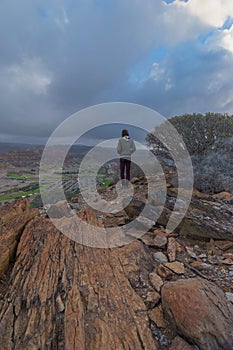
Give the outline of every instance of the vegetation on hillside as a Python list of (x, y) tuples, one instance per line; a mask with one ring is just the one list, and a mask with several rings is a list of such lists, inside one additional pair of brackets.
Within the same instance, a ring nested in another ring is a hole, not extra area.
[(194, 183), (195, 187), (201, 191), (213, 194), (224, 191), (233, 192), (233, 137), (229, 138), (216, 140), (212, 147), (207, 150), (204, 154), (192, 156), (192, 160), (194, 171)]
[(225, 114), (215, 113), (206, 113), (205, 115), (199, 114), (185, 114), (181, 116), (176, 116), (170, 119), (169, 120), (177, 130), (182, 137), (191, 156), (192, 155), (199, 155), (210, 149), (210, 147), (214, 144), (216, 140), (233, 136), (233, 117)]
[[(182, 137), (190, 155), (191, 155), (194, 172), (194, 185), (198, 190), (210, 193), (215, 193), (223, 191), (233, 192), (233, 116), (218, 113), (194, 114), (186, 114), (169, 119), (169, 121), (176, 129)], [(153, 147), (156, 154), (156, 149), (162, 146), (166, 153), (169, 153), (164, 144), (163, 144), (151, 133), (146, 138), (148, 145)], [(156, 130), (159, 131), (161, 127), (157, 127)], [(164, 142), (166, 145), (166, 141), (164, 138)]]
[[(191, 114), (186, 114), (179, 116), (172, 117), (169, 121), (176, 129), (183, 139), (185, 143), (190, 155), (198, 155), (202, 154), (214, 144), (216, 140), (233, 136), (233, 117), (226, 114), (214, 113), (209, 112), (204, 115), (195, 113)], [(161, 143), (155, 138), (153, 133), (147, 135), (146, 140), (149, 146), (154, 146)], [(160, 125), (155, 129), (160, 131)]]

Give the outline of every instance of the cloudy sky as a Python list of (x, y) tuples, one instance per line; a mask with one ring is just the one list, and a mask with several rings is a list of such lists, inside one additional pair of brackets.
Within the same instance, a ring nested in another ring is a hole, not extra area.
[(154, 109), (166, 117), (186, 113), (215, 111), (233, 113), (233, 0), (225, 0), (93, 0), (1, 0), (0, 7), (0, 78), (0, 95), (1, 141), (21, 141), (29, 142), (48, 137), (57, 126), (70, 115), (88, 106), (106, 102), (119, 101), (137, 103)]

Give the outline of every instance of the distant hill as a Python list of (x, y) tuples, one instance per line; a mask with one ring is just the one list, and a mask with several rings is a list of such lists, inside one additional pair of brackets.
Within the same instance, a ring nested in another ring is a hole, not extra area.
[[(29, 150), (36, 147), (35, 145), (30, 144), (12, 143), (6, 143), (0, 142), (0, 153), (4, 153), (14, 151), (20, 151), (18, 150), (24, 151)], [(41, 147), (40, 145), (39, 147)]]
[[(27, 144), (17, 143), (10, 143), (0, 142), (0, 153), (4, 153), (14, 151), (25, 151), (35, 149), (40, 149), (44, 148), (44, 145)], [(72, 145), (69, 152), (76, 153), (80, 153), (80, 152), (85, 154), (86, 152), (92, 148), (92, 147), (84, 145)]]

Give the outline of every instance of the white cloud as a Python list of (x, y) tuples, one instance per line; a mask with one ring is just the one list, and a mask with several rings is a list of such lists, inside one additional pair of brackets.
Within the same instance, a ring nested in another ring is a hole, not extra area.
[[(171, 78), (169, 77), (167, 72), (165, 68), (160, 64), (156, 62), (154, 62), (151, 69), (149, 77), (147, 79), (151, 79), (155, 81), (159, 81), (159, 83), (164, 90), (166, 91), (170, 90), (173, 86), (173, 84)], [(146, 82), (146, 79), (145, 80), (144, 82)]]
[(173, 2), (164, 6), (163, 11), (161, 15), (160, 28), (161, 38), (164, 43), (174, 46), (179, 43), (190, 39), (194, 39), (198, 37), (202, 33), (206, 30), (206, 24), (201, 21), (199, 17), (194, 15), (188, 10), (187, 3), (177, 0)]
[(164, 70), (158, 63), (154, 62), (152, 66), (151, 72), (150, 73), (150, 77), (154, 80), (159, 80), (163, 75), (165, 71)]
[(232, 25), (230, 29), (226, 29), (222, 31), (220, 39), (218, 45), (232, 52), (233, 54), (233, 27)]
[[(164, 19), (173, 34), (174, 42), (191, 39), (207, 32), (205, 31), (212, 31), (212, 34), (208, 40), (206, 40), (206, 47), (210, 50), (215, 50), (221, 47), (233, 53), (233, 25), (230, 29), (224, 28), (224, 24), (231, 18), (233, 19), (233, 0), (189, 0), (187, 3), (182, 0), (176, 0), (168, 6), (168, 10), (164, 15)], [(172, 31), (174, 25), (173, 18), (175, 18), (177, 22), (177, 29)]]
[(231, 53), (233, 53), (233, 24), (229, 29), (219, 30), (214, 31), (206, 41), (206, 46), (207, 50), (212, 51), (217, 51), (220, 49), (224, 49), (230, 52)]
[(166, 91), (170, 90), (173, 86), (173, 84), (170, 78), (167, 78), (165, 85), (165, 91)]
[(8, 76), (8, 85), (11, 90), (23, 89), (28, 90), (37, 94), (46, 94), (48, 88), (52, 81), (50, 73), (46, 72), (39, 58), (32, 58), (24, 57), (19, 63), (13, 64), (9, 66), (5, 69), (6, 73)]
[(65, 9), (61, 9), (59, 14), (54, 18), (54, 20), (57, 26), (63, 31), (65, 31), (65, 28), (69, 23), (70, 22), (68, 17), (67, 12)]
[(228, 17), (233, 17), (233, 0), (190, 0), (187, 2), (180, 0), (176, 0), (173, 4), (173, 6), (178, 6), (186, 9), (188, 13), (199, 18), (203, 23), (209, 26), (216, 28), (222, 27)]

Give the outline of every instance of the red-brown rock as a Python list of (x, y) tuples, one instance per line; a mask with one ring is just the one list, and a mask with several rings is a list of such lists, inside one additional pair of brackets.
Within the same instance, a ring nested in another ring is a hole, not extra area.
[(184, 274), (185, 270), (184, 268), (184, 264), (176, 261), (174, 262), (167, 263), (164, 265), (175, 273), (179, 275), (182, 274)]
[[(133, 287), (133, 278), (139, 275), (149, 286), (149, 275), (153, 261), (145, 246), (139, 241), (135, 241), (119, 249), (101, 249), (83, 246), (71, 240), (59, 232), (48, 218), (35, 216), (35, 212), (30, 210), (27, 205), (17, 220), (14, 216), (14, 228), (20, 228), (17, 232), (17, 243), (14, 236), (12, 242), (17, 254), (14, 258), (14, 264), (4, 301), (0, 305), (0, 350), (36, 350), (40, 349), (93, 350), (144, 349), (148, 350), (157, 349), (156, 343), (152, 335), (146, 304)], [(147, 303), (157, 303), (160, 297), (156, 292), (149, 292)], [(101, 224), (88, 211), (91, 222), (97, 226)], [(11, 215), (7, 214), (10, 219), (3, 218), (5, 225), (10, 225)], [(0, 237), (8, 237), (4, 230)], [(29, 212), (24, 216), (24, 210)]]
[(153, 272), (149, 274), (149, 279), (154, 289), (158, 292), (160, 292), (161, 288), (163, 284), (163, 280), (161, 278), (157, 273)]
[(170, 347), (169, 346), (169, 350), (194, 350), (194, 347), (187, 343), (185, 340), (178, 336), (176, 336), (173, 341)]
[(168, 237), (167, 253), (168, 259), (170, 262), (174, 262), (176, 258), (176, 253), (177, 247), (175, 238), (171, 237), (169, 239)]
[(162, 303), (164, 311), (173, 322), (181, 335), (193, 342), (202, 350), (228, 350), (232, 348), (233, 340), (233, 319), (232, 306), (227, 301), (223, 292), (214, 284), (207, 281), (196, 278), (195, 279), (181, 280), (174, 282), (169, 282), (164, 285), (162, 289)]
[(215, 242), (215, 246), (217, 246), (219, 248), (224, 251), (232, 247), (233, 247), (233, 242), (231, 241), (226, 241), (218, 240), (216, 241)]
[(17, 246), (24, 229), (29, 221), (34, 217), (39, 214), (38, 209), (30, 210), (29, 206), (30, 206), (28, 199), (22, 199), (24, 200), (17, 201), (13, 204), (0, 207), (0, 218), (1, 216), (0, 225), (0, 276), (5, 273), (8, 269), (11, 260), (16, 252)]
[(227, 192), (223, 191), (225, 192), (221, 192), (217, 194), (213, 195), (213, 197), (217, 199), (224, 200), (228, 201), (233, 200), (233, 195), (231, 193)]
[(170, 280), (173, 275), (173, 273), (167, 268), (162, 264), (160, 264), (157, 269), (157, 273), (160, 277)]
[(152, 321), (157, 325), (157, 327), (161, 328), (165, 328), (166, 327), (166, 323), (164, 318), (164, 314), (161, 305), (158, 306), (154, 308), (155, 309), (149, 311), (149, 316)]

